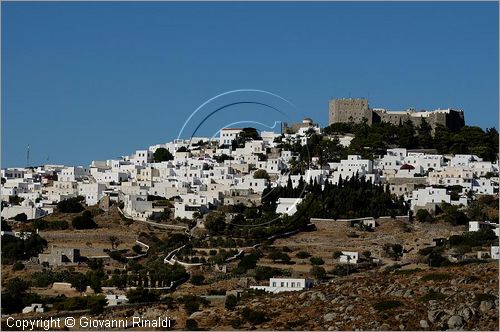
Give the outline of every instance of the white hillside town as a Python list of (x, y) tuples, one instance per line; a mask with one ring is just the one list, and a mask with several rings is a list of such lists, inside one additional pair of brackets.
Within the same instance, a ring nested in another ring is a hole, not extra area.
[(2, 74), (0, 190), (0, 331), (102, 331), (500, 331), (500, 130), (498, 117), (499, 1), (438, 2), (414, 1), (404, 4), (386, 1), (278, 1), (121, 1), (7, 1), (1, 3)]
[[(122, 213), (128, 218), (145, 221), (165, 209), (170, 209), (174, 218), (192, 219), (195, 212), (203, 215), (224, 204), (259, 204), (263, 192), (267, 187), (286, 186), (289, 180), (295, 189), (301, 181), (336, 184), (342, 179), (346, 180), (354, 176), (363, 177), (375, 184), (389, 184), (391, 193), (403, 197), (414, 213), (421, 208), (432, 212), (442, 203), (464, 206), (469, 205), (471, 193), (486, 194), (497, 194), (499, 186), (497, 162), (485, 161), (475, 155), (444, 155), (412, 151), (402, 148), (387, 149), (386, 153), (378, 156), (374, 160), (364, 159), (359, 155), (350, 155), (338, 162), (329, 162), (321, 167), (318, 158), (313, 158), (310, 167), (302, 173), (291, 172), (292, 165), (300, 158), (290, 150), (279, 147), (282, 141), (305, 146), (312, 135), (322, 133), (321, 129), (307, 117), (295, 132), (289, 131), (285, 133), (261, 132), (258, 139), (248, 139), (238, 146), (234, 144), (244, 128), (223, 128), (218, 139), (199, 137), (153, 145), (118, 159), (96, 160), (85, 166), (55, 165), (44, 165), (20, 168), (6, 168), (1, 170), (2, 184), (2, 218), (9, 219), (24, 213), (29, 221), (51, 213), (58, 202), (74, 197), (81, 196), (87, 205), (95, 205), (105, 197), (122, 203)], [(277, 212), (290, 215), (295, 212), (298, 201), (287, 198), (279, 198)], [(176, 198), (173, 207), (156, 207), (147, 199), (148, 195), (163, 197), (167, 199)], [(171, 157), (155, 161), (154, 156), (158, 149), (163, 149)], [(450, 195), (450, 188), (461, 187), (460, 192)], [(9, 203), (9, 197), (18, 196), (18, 201)]]

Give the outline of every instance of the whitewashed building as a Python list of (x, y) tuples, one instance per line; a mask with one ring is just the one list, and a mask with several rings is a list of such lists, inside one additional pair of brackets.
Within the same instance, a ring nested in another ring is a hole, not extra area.
[(297, 211), (297, 206), (301, 203), (303, 199), (301, 198), (279, 198), (277, 204), (276, 213), (281, 214), (294, 215)]
[(313, 281), (310, 279), (304, 279), (282, 278), (270, 278), (269, 282), (269, 286), (251, 286), (250, 289), (263, 290), (272, 293), (277, 293), (289, 291), (299, 291), (307, 289), (313, 287)]

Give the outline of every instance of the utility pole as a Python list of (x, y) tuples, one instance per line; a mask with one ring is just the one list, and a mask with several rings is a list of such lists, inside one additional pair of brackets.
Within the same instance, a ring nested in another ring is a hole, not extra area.
[(26, 163), (26, 167), (29, 167), (30, 149), (30, 145), (28, 143), (27, 150), (27, 156)]

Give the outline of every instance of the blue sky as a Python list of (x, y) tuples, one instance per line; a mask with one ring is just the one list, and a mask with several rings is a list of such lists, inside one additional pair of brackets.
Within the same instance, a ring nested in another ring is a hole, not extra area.
[[(372, 106), (398, 110), (407, 108), (428, 109), (452, 107), (465, 109), (466, 123), (483, 127), (498, 127), (498, 4), (494, 2), (480, 3), (337, 3), (2, 3), (2, 167), (26, 166), (26, 145), (31, 144), (31, 164), (56, 163), (88, 165), (90, 161), (114, 158), (157, 143), (164, 143), (177, 137), (180, 128), (192, 111), (209, 98), (225, 91), (244, 88), (263, 89), (277, 94), (295, 103), (293, 121), (307, 115), (324, 126), (327, 122), (328, 99), (332, 97), (368, 97)], [(200, 128), (199, 134), (211, 135), (220, 127), (234, 120), (249, 119), (269, 124), (278, 119), (270, 111), (258, 106), (240, 105), (227, 110), (226, 114)], [(234, 100), (268, 100), (261, 95), (242, 95)], [(268, 101), (279, 107), (289, 107), (275, 99)], [(209, 112), (217, 103), (206, 108)]]

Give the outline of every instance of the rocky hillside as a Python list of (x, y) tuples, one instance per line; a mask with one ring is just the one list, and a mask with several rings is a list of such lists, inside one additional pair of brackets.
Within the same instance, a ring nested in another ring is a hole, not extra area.
[(212, 330), (370, 330), (467, 330), (498, 331), (499, 320), (498, 279), (498, 262), (493, 262), (420, 270), (399, 270), (395, 272), (372, 272), (336, 278), (330, 282), (306, 291), (271, 294), (254, 295), (240, 299), (235, 308), (231, 310), (225, 309), (223, 299), (204, 306), (190, 315), (185, 311), (185, 306), (175, 299), (170, 306), (162, 305), (149, 305), (122, 312), (114, 311), (111, 316), (140, 316), (152, 319), (166, 314), (175, 320), (175, 329), (185, 329), (188, 318), (192, 328), (193, 320), (198, 328)]
[(406, 330), (498, 330), (498, 262), (481, 264), (471, 264), (466, 266), (434, 269), (422, 271), (417, 270), (401, 271), (394, 273), (369, 273), (357, 276), (338, 278), (329, 284), (322, 285), (309, 291), (271, 295), (264, 295), (241, 300), (236, 308), (231, 312), (221, 307), (208, 308), (193, 315), (200, 327), (210, 329), (250, 329), (255, 326), (248, 320), (256, 322), (262, 319), (245, 319), (244, 307), (263, 313), (267, 321), (255, 325), (258, 329), (273, 330)]

